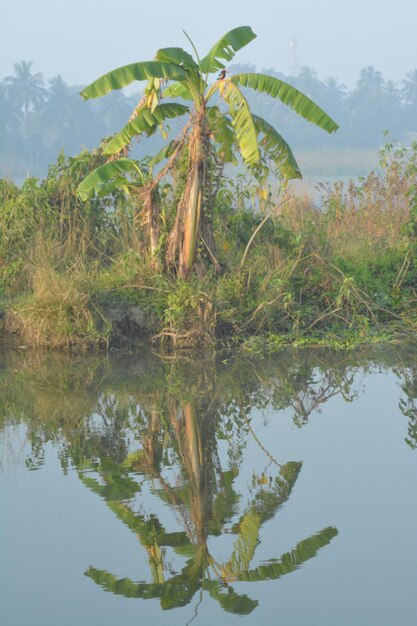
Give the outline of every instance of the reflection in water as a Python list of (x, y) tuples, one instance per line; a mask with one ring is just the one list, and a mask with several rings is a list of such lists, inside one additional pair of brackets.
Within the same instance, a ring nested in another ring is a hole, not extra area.
[[(302, 467), (298, 460), (279, 464), (260, 440), (251, 423), (251, 412), (254, 407), (291, 410), (295, 425), (302, 426), (321, 405), (337, 394), (352, 402), (358, 390), (354, 388), (358, 372), (390, 365), (400, 378), (404, 395), (400, 407), (409, 420), (408, 444), (417, 447), (417, 371), (411, 367), (404, 351), (378, 351), (363, 360), (360, 355), (318, 350), (310, 352), (290, 351), (268, 361), (230, 359), (219, 363), (188, 360), (167, 362), (151, 359), (139, 361), (126, 355), (112, 357), (70, 358), (60, 355), (6, 354), (0, 366), (0, 426), (24, 423), (32, 450), (26, 461), (29, 470), (39, 469), (43, 464), (45, 442), (52, 441), (57, 448), (63, 471), (75, 468), (83, 484), (100, 497), (122, 523), (135, 534), (146, 553), (150, 573), (148, 582), (134, 581), (90, 566), (84, 574), (107, 591), (130, 598), (158, 598), (164, 610), (188, 604), (198, 591), (208, 593), (224, 610), (242, 615), (252, 612), (259, 602), (237, 592), (236, 583), (277, 579), (293, 571), (313, 557), (338, 534), (334, 527), (326, 527), (300, 542), (292, 549), (278, 557), (269, 545), (270, 558), (259, 565), (254, 563), (263, 525), (274, 518), (280, 507), (289, 499)], [(251, 438), (266, 457), (267, 469), (260, 474), (254, 472), (246, 494), (236, 487), (247, 443)], [(168, 506), (179, 522), (178, 530), (169, 530), (160, 519), (158, 502)], [(212, 538), (231, 537), (230, 550), (219, 558), (211, 548)]]
[[(301, 542), (291, 551), (256, 568), (251, 567), (262, 524), (273, 517), (278, 509), (288, 498), (301, 468), (301, 463), (290, 462), (282, 466), (275, 476), (254, 476), (250, 492), (250, 502), (229, 531), (236, 536), (232, 552), (227, 560), (220, 562), (211, 555), (208, 546), (208, 537), (220, 535), (236, 513), (239, 496), (234, 489), (234, 480), (238, 469), (224, 471), (221, 466), (216, 443), (219, 416), (216, 410), (216, 403), (200, 397), (181, 405), (170, 396), (166, 412), (155, 407), (149, 409), (148, 418), (137, 433), (142, 444), (140, 449), (128, 455), (122, 466), (104, 459), (90, 467), (99, 477), (93, 478), (87, 473), (80, 473), (83, 483), (104, 499), (111, 510), (135, 533), (147, 553), (152, 583), (136, 583), (127, 578), (119, 579), (110, 573), (90, 567), (85, 574), (108, 591), (132, 598), (159, 598), (164, 610), (188, 604), (199, 589), (205, 589), (225, 610), (240, 614), (248, 614), (257, 606), (257, 602), (235, 592), (231, 583), (235, 581), (258, 581), (278, 578), (294, 570), (305, 561), (311, 558), (338, 533), (335, 528), (327, 528)], [(167, 532), (156, 515), (134, 511), (132, 490), (139, 491), (141, 481), (132, 481), (132, 473), (151, 480), (154, 494), (173, 507), (181, 520), (182, 532)], [(166, 557), (167, 547), (187, 559), (180, 572), (173, 573)], [(166, 467), (178, 467), (178, 473), (169, 480), (165, 474)], [(164, 460), (164, 453), (168, 450), (170, 455)]]
[(399, 407), (401, 411), (408, 419), (408, 433), (406, 439), (406, 443), (413, 449), (417, 449), (417, 367), (414, 361), (410, 366), (405, 368), (400, 374), (402, 382), (401, 385), (404, 395), (400, 400)]

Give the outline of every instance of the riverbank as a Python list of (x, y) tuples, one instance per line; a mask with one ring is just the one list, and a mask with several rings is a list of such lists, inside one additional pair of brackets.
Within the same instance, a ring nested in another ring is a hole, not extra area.
[[(185, 280), (165, 270), (148, 256), (138, 202), (127, 201), (122, 192), (81, 202), (75, 192), (84, 175), (100, 162), (101, 154), (85, 152), (75, 158), (60, 158), (44, 180), (28, 179), (20, 189), (5, 180), (0, 181), (0, 287), (1, 333), (15, 336), (20, 344), (56, 348), (85, 349), (123, 345), (145, 339), (162, 348), (237, 345), (251, 351), (271, 351), (284, 344), (352, 345), (399, 338), (416, 333), (417, 327), (416, 214), (417, 150), (397, 150), (388, 145), (380, 154), (381, 169), (356, 183), (337, 183), (318, 187), (319, 201), (295, 196), (290, 189), (278, 190), (271, 182), (239, 177), (232, 180), (224, 179), (217, 194), (213, 220), (214, 240), (200, 250), (196, 271)], [(161, 198), (162, 215), (169, 219), (169, 207), (176, 200), (168, 184)]]

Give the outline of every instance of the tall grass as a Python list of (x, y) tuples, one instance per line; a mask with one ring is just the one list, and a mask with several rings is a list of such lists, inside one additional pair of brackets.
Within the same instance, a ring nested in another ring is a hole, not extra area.
[[(6, 181), (0, 181), (0, 292), (6, 311), (6, 325), (26, 343), (50, 347), (91, 347), (107, 345), (117, 335), (109, 311), (116, 309), (126, 312), (126, 328), (130, 310), (141, 311), (155, 319), (154, 342), (174, 346), (194, 346), (216, 342), (243, 343), (251, 350), (266, 344), (274, 346), (290, 341), (362, 341), (416, 330), (416, 254), (413, 205), (417, 194), (417, 147), (400, 151), (389, 145), (381, 152), (379, 170), (356, 182), (318, 185), (319, 201), (251, 181), (225, 179), (218, 194), (214, 214), (215, 251), (222, 273), (216, 273), (205, 248), (199, 251), (206, 270), (184, 282), (168, 272), (155, 272), (147, 252), (146, 239), (140, 220), (140, 207), (120, 194), (81, 203), (76, 196), (76, 187), (89, 168), (101, 160), (100, 153), (85, 153), (74, 159), (60, 159), (43, 182), (32, 178), (19, 189)], [(161, 194), (161, 216), (167, 215), (173, 194)], [(131, 332), (140, 330), (131, 323)]]

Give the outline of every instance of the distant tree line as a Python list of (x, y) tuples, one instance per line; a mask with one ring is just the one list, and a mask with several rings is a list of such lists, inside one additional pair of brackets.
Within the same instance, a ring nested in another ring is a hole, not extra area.
[[(123, 126), (142, 95), (128, 96), (121, 92), (113, 92), (98, 101), (83, 102), (79, 95), (82, 86), (69, 86), (59, 75), (46, 82), (41, 73), (32, 71), (32, 62), (20, 61), (14, 65), (14, 74), (0, 81), (0, 176), (19, 178), (29, 175), (44, 175), (48, 165), (56, 160), (58, 152), (63, 148), (68, 155), (74, 155), (84, 147), (90, 148), (97, 145), (101, 139), (112, 134)], [(296, 115), (289, 108), (282, 105), (271, 107), (268, 97), (251, 92), (248, 98), (251, 108), (269, 121), (294, 148), (377, 148), (384, 142), (383, 131), (388, 131), (392, 139), (408, 143), (417, 138), (417, 69), (410, 71), (402, 81), (385, 80), (380, 72), (371, 65), (361, 70), (354, 89), (350, 91), (333, 76), (321, 81), (312, 68), (302, 67), (294, 77), (286, 75), (269, 68), (267, 73), (290, 83), (323, 107), (339, 123), (340, 128), (336, 135), (328, 136)], [(233, 72), (255, 72), (254, 65), (233, 65)], [(148, 151), (145, 146), (135, 147), (136, 156), (144, 156)], [(162, 144), (163, 140), (155, 137), (150, 140)]]

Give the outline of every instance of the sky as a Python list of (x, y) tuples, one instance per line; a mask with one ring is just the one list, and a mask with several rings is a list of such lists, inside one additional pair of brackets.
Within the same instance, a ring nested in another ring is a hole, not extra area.
[(13, 63), (22, 60), (34, 62), (32, 70), (42, 72), (46, 80), (60, 73), (66, 82), (73, 85), (85, 85), (104, 73), (117, 67), (137, 61), (151, 60), (159, 47), (178, 46), (191, 50), (183, 30), (191, 36), (202, 57), (222, 35), (236, 26), (250, 25), (258, 38), (237, 54), (234, 61), (254, 64), (257, 70), (272, 68), (287, 74), (304, 65), (314, 68), (321, 79), (334, 75), (349, 88), (353, 87), (361, 68), (371, 64), (381, 71), (385, 79), (402, 80), (409, 71), (417, 67), (417, 39), (415, 32), (417, 21), (417, 2), (413, 0), (398, 0), (389, 3), (383, 0), (285, 0), (211, 0), (207, 2), (196, 0), (69, 0), (1, 0), (0, 39), (0, 78), (13, 73)]

